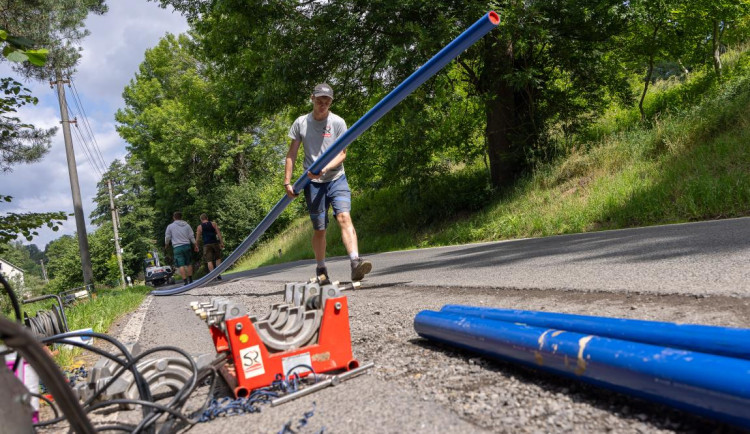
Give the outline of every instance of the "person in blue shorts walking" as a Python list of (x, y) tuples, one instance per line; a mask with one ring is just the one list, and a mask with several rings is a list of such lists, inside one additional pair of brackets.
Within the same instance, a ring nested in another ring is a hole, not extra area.
[(324, 280), (330, 280), (325, 262), (326, 246), (326, 231), (328, 224), (328, 209), (332, 208), (335, 217), (342, 231), (342, 240), (350, 259), (352, 281), (361, 281), (372, 269), (372, 263), (359, 257), (356, 231), (351, 219), (351, 192), (348, 185), (343, 163), (346, 157), (346, 148), (340, 153), (317, 174), (310, 173), (308, 169), (318, 157), (324, 153), (347, 129), (346, 121), (329, 110), (333, 100), (333, 91), (330, 85), (322, 83), (315, 86), (311, 96), (313, 111), (296, 119), (289, 131), (290, 144), (285, 163), (284, 187), (288, 196), (292, 198), (296, 197), (291, 182), (294, 167), (301, 143), (304, 149), (303, 167), (311, 181), (304, 191), (307, 207), (314, 229), (312, 244), (316, 262), (316, 276), (326, 275)]

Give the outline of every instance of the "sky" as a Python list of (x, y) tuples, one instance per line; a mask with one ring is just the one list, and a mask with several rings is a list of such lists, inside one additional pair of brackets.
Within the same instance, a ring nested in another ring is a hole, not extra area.
[[(178, 13), (160, 8), (157, 3), (141, 0), (106, 0), (110, 10), (103, 16), (90, 15), (84, 24), (91, 34), (82, 41), (82, 56), (73, 79), (82, 106), (106, 167), (116, 159), (122, 159), (126, 154), (126, 144), (115, 131), (114, 113), (125, 106), (121, 96), (124, 88), (135, 75), (147, 49), (155, 46), (166, 33), (179, 34), (188, 30), (186, 19)], [(0, 213), (45, 212), (63, 211), (70, 214), (74, 211), (62, 130), (59, 128), (51, 143), (51, 149), (41, 161), (33, 164), (13, 166), (12, 172), (0, 173), (0, 194), (13, 196), (12, 203), (0, 203)], [(46, 83), (25, 81), (12, 72), (6, 61), (0, 65), (0, 77), (10, 76), (23, 83), (39, 101), (37, 105), (23, 108), (17, 113), (21, 121), (43, 128), (60, 127), (60, 112), (56, 92)], [(72, 132), (82, 203), (88, 233), (96, 229), (90, 222), (89, 216), (94, 208), (93, 201), (100, 175), (89, 160), (75, 132)], [(42, 251), (46, 244), (63, 235), (74, 234), (76, 230), (75, 219), (71, 215), (56, 233), (47, 227), (38, 229), (39, 235), (29, 242), (22, 238), (25, 244), (36, 244)], [(79, 113), (72, 91), (68, 96), (69, 104)], [(78, 123), (79, 128), (84, 128), (83, 122)], [(71, 91), (66, 85), (66, 93)]]

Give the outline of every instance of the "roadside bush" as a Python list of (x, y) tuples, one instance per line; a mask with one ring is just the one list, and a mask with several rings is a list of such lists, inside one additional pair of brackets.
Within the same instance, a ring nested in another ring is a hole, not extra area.
[[(220, 199), (216, 219), (225, 238), (226, 249), (230, 251), (235, 249), (257, 226), (278, 201), (283, 197), (284, 191), (280, 187), (278, 182), (266, 182), (254, 180), (247, 180), (240, 184), (223, 187), (218, 193)], [(269, 228), (261, 239), (265, 239), (279, 233), (288, 226), (295, 217), (299, 216), (304, 208), (304, 201), (298, 198), (289, 206)]]
[(480, 165), (451, 173), (442, 174), (427, 178), (421, 182), (414, 182), (406, 185), (371, 191), (357, 200), (355, 209), (358, 224), (369, 232), (387, 233), (403, 229), (417, 230), (433, 224), (452, 220), (466, 213), (472, 213), (485, 207), (493, 194), (486, 171)]

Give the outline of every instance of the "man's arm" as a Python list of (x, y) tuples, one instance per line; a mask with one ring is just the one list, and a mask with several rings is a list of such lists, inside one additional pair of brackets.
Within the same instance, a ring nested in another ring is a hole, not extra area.
[(217, 236), (218, 239), (220, 243), (220, 247), (223, 248), (224, 246), (223, 237), (219, 229), (218, 225), (214, 222), (212, 222), (212, 224), (216, 232)]
[(202, 240), (202, 225), (199, 225), (196, 229), (196, 235), (195, 233), (196, 241), (196, 245), (198, 244), (199, 240)]
[(199, 248), (195, 238), (194, 232), (192, 229), (192, 227), (188, 226), (190, 234), (190, 240), (191, 242), (194, 246), (194, 250), (195, 252), (199, 252)]
[(343, 163), (346, 158), (346, 153), (347, 149), (345, 148), (330, 162), (321, 170), (319, 174), (314, 174), (308, 170), (307, 176), (311, 179), (318, 179), (323, 176), (327, 172), (333, 168), (337, 167)]
[(168, 226), (165, 232), (165, 250), (168, 249), (169, 245), (171, 241), (171, 228), (172, 227)]
[(301, 142), (302, 141), (298, 140), (292, 139), (290, 143), (289, 149), (286, 156), (285, 163), (285, 168), (284, 185), (286, 193), (290, 198), (294, 198), (298, 195), (294, 193), (293, 186), (291, 183), (291, 179), (293, 174), (293, 171), (296, 160)]

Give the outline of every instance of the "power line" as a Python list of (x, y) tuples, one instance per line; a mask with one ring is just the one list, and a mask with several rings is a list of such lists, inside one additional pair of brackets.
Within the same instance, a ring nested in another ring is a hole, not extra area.
[(76, 124), (76, 128), (71, 129), (74, 131), (77, 139), (82, 146), (84, 153), (86, 156), (87, 160), (91, 166), (100, 177), (104, 176), (103, 175), (100, 169), (97, 164), (95, 164), (90, 150), (82, 136)]
[(103, 164), (97, 157), (95, 146), (90, 135), (89, 137), (86, 130), (81, 131), (79, 126), (78, 117), (81, 116), (80, 110), (78, 113), (75, 113), (70, 106), (67, 100), (66, 105), (68, 106), (68, 110), (74, 112), (75, 123), (76, 129), (78, 132), (79, 136), (87, 148), (92, 160), (92, 164), (95, 164), (97, 168), (97, 171), (102, 172), (106, 171), (106, 164)]
[[(84, 153), (89, 163), (94, 170), (101, 176), (101, 173), (98, 167), (94, 163), (90, 155), (89, 150), (81, 136), (80, 141), (83, 146)], [(58, 93), (58, 98), (60, 105), (65, 107), (68, 112), (73, 112), (68, 103), (67, 99), (66, 97), (64, 101), (60, 101), (60, 97)], [(80, 135), (80, 130), (79, 132), (77, 128), (72, 130), (75, 131)], [(74, 116), (75, 118), (75, 113)]]
[(100, 168), (97, 161), (94, 159), (92, 150), (90, 148), (88, 143), (83, 136), (77, 126), (77, 116), (70, 106), (66, 97), (65, 105), (68, 111), (71, 112), (76, 120), (75, 122), (76, 128), (72, 129), (76, 134), (79, 141), (83, 148), (85, 154), (89, 163), (92, 167), (99, 175), (101, 177), (103, 173)]
[(84, 122), (84, 126), (87, 130), (93, 142), (96, 153), (103, 167), (107, 167), (106, 161), (105, 161), (101, 152), (100, 147), (97, 141), (90, 124), (78, 92), (74, 82), (71, 76), (69, 74), (69, 78), (70, 86), (73, 91), (74, 99), (77, 105), (82, 116)]

